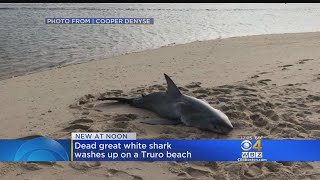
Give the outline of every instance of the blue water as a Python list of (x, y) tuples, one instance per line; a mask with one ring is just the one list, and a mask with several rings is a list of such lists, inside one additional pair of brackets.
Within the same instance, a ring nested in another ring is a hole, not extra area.
[[(228, 37), (264, 34), (300, 32), (312, 32), (320, 30), (320, 4), (266, 4), (260, 3), (258, 4), (0, 4), (0, 78), (5, 78), (24, 73), (61, 65), (83, 62), (115, 56), (122, 54), (156, 48), (163, 46)], [(154, 18), (154, 25), (145, 26), (137, 25), (124, 26), (112, 25), (93, 26), (89, 25), (45, 25), (45, 18), (53, 18), (55, 17), (124, 17), (145, 17)]]

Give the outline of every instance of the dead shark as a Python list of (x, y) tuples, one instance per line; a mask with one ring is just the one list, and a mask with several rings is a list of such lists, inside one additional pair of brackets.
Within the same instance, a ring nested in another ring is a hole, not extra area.
[(155, 125), (173, 125), (182, 123), (188, 126), (195, 127), (201, 129), (215, 132), (220, 133), (227, 133), (231, 131), (233, 127), (228, 117), (221, 111), (210, 106), (206, 101), (198, 99), (194, 97), (182, 94), (176, 85), (168, 75), (164, 74), (167, 84), (167, 92), (155, 92), (147, 95), (143, 95), (138, 97), (103, 97), (98, 100), (115, 100), (122, 103), (126, 103), (137, 108), (147, 109), (157, 114), (162, 117), (168, 120), (149, 120), (143, 122), (145, 123)]

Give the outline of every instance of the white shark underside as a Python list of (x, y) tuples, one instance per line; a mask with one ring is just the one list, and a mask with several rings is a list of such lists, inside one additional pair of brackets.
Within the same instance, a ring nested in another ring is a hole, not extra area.
[(207, 130), (220, 133), (226, 133), (230, 132), (234, 128), (227, 116), (219, 110), (212, 107), (204, 101), (193, 97), (182, 94), (177, 87), (170, 77), (164, 74), (167, 82), (168, 87), (166, 92), (157, 92), (149, 94), (144, 96), (138, 97), (109, 97), (99, 99), (101, 100), (117, 100), (117, 101), (129, 104), (135, 107), (149, 110), (168, 120), (152, 120), (146, 121), (143, 123), (152, 124), (177, 124), (182, 123), (188, 126), (196, 127), (200, 129)]

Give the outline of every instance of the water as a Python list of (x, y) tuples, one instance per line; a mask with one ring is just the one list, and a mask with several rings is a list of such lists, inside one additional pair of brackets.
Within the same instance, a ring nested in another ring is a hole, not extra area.
[[(221, 38), (251, 35), (281, 33), (304, 32), (320, 31), (320, 4), (258, 4), (0, 4), (0, 78), (6, 78), (11, 76), (55, 66), (83, 62), (115, 56), (122, 54), (156, 48), (172, 44), (177, 44)], [(156, 24), (147, 26), (135, 25), (128, 26), (118, 25), (103, 25), (99, 26), (83, 25), (46, 25), (44, 19), (49, 17), (130, 17), (145, 17), (154, 18)]]

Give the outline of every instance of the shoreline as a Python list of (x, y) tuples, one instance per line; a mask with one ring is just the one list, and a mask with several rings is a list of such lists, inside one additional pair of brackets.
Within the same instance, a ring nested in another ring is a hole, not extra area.
[[(43, 136), (55, 139), (69, 139), (71, 132), (137, 132), (137, 139), (239, 139), (242, 135), (262, 136), (268, 139), (320, 139), (320, 91), (319, 87), (320, 77), (320, 32), (291, 34), (249, 36), (190, 43), (133, 53), (108, 59), (67, 66), (17, 77), (0, 81), (0, 135), (2, 139)], [(2, 179), (25, 179), (45, 177), (49, 179), (86, 179), (91, 176), (100, 179), (153, 179), (155, 174), (160, 179), (248, 179), (256, 178), (269, 180), (280, 179), (319, 179), (320, 163), (315, 162), (161, 162), (54, 162), (50, 163), (0, 163)], [(222, 135), (182, 125), (171, 126), (159, 125), (155, 126), (139, 123), (148, 118), (160, 118), (153, 113), (125, 105), (98, 101), (98, 96), (104, 93), (110, 96), (136, 96), (141, 94), (162, 91), (166, 88), (163, 73), (167, 73), (182, 90), (184, 94), (204, 99), (213, 107), (219, 109), (228, 116), (234, 128), (228, 135)]]
[(0, 81), (1, 81), (27, 75), (46, 71), (49, 71), (53, 69), (59, 68), (76, 65), (87, 63), (89, 63), (93, 61), (107, 61), (107, 60), (123, 56), (132, 54), (137, 53), (159, 49), (168, 47), (172, 47), (181, 45), (185, 45), (200, 42), (207, 42), (225, 40), (225, 39), (240, 38), (252, 37), (261, 36), (268, 36), (287, 35), (302, 34), (317, 33), (320, 31), (311, 31), (309, 32), (303, 32), (287, 33), (283, 33), (263, 34), (252, 35), (238, 36), (234, 36), (223, 38), (217, 37), (219, 38), (214, 39), (199, 41), (201, 40), (185, 43), (179, 44), (173, 43), (155, 48), (147, 49), (140, 51), (127, 52), (125, 53), (114, 56), (108, 57), (99, 57), (101, 58), (86, 61), (74, 63), (69, 63), (53, 66), (55, 65), (50, 65), (47, 67), (40, 68), (37, 70), (32, 70), (24, 72), (19, 72), (13, 73), (7, 74), (9, 75), (0, 76)]
[[(0, 134), (3, 138), (17, 138), (26, 134), (48, 132), (53, 131), (58, 128), (49, 128), (45, 125), (54, 126), (60, 122), (67, 122), (74, 118), (67, 107), (83, 95), (101, 93), (108, 89), (119, 89), (127, 91), (135, 87), (166, 82), (163, 78), (163, 73), (170, 75), (178, 85), (194, 82), (201, 82), (203, 86), (219, 86), (247, 79), (259, 73), (267, 72), (266, 76), (277, 84), (282, 85), (304, 80), (305, 73), (310, 76), (314, 72), (295, 70), (290, 73), (283, 71), (287, 77), (283, 79), (283, 75), (278, 75), (272, 72), (282, 65), (291, 64), (302, 59), (316, 59), (320, 57), (318, 39), (320, 42), (320, 33), (300, 33), (296, 34), (284, 34), (238, 37), (216, 40), (190, 43), (144, 51), (115, 57), (109, 59), (77, 64), (30, 74), (0, 81), (0, 102), (1, 122), (5, 122), (3, 126), (3, 130)], [(309, 88), (313, 93), (319, 89), (314, 85)], [(26, 128), (32, 132), (22, 130)], [(39, 128), (32, 128), (34, 125)], [(298, 76), (295, 78), (289, 77)]]
[[(119, 89), (126, 91), (137, 86), (160, 83), (164, 83), (163, 73), (170, 75), (180, 85), (192, 82), (200, 82), (205, 86), (217, 86), (247, 79), (260, 72), (271, 72), (279, 66), (306, 58), (320, 58), (320, 52), (317, 52), (317, 37), (320, 41), (320, 33), (299, 33), (297, 34), (283, 34), (237, 37), (216, 40), (197, 42), (166, 47), (119, 56), (104, 60), (99, 60), (56, 68), (0, 81), (0, 93), (4, 95), (0, 97), (0, 101), (3, 102), (0, 106), (1, 121), (7, 121), (8, 125), (0, 136), (16, 138), (17, 134), (12, 129), (21, 130), (27, 120), (41, 124), (43, 120), (50, 125), (54, 125), (57, 117), (61, 121), (67, 121), (73, 118), (67, 107), (83, 95), (103, 92), (107, 89)], [(276, 76), (275, 82), (280, 84), (291, 83), (288, 80), (284, 81)], [(11, 121), (18, 121), (20, 128), (11, 125)], [(47, 127), (37, 130), (33, 128), (35, 132), (46, 132)], [(313, 92), (318, 88), (314, 85)], [(49, 109), (53, 113), (46, 113)], [(291, 77), (291, 81), (296, 80)]]

